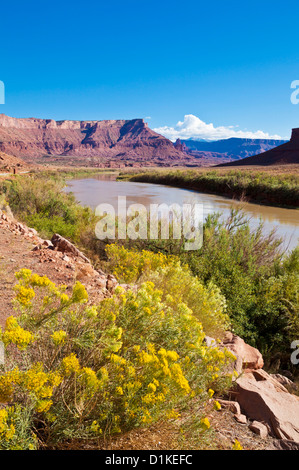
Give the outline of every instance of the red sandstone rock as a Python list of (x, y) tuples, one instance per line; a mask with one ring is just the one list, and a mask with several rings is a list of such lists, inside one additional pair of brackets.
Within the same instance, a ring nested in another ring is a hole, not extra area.
[(91, 263), (90, 262), (86, 256), (68, 240), (58, 234), (54, 234), (52, 237), (51, 242), (53, 244), (54, 248), (55, 249), (63, 253), (71, 253), (76, 256), (82, 259), (87, 263)]
[(263, 370), (253, 370), (240, 376), (236, 381), (236, 387), (233, 391), (234, 398), (240, 404), (242, 412), (251, 419), (262, 422), (268, 426), (274, 436), (280, 439), (288, 439), (299, 443), (299, 397), (288, 392), (286, 388)]
[(243, 414), (235, 414), (234, 417), (237, 422), (241, 424), (247, 424), (247, 417)]
[(242, 370), (247, 368), (252, 369), (259, 369), (263, 367), (264, 363), (262, 355), (257, 349), (245, 343), (243, 339), (236, 335), (232, 333), (228, 332), (222, 344), (236, 356), (236, 361), (234, 365), (235, 370), (240, 374)]
[(233, 413), (239, 415), (241, 414), (240, 406), (238, 402), (234, 401), (225, 400), (221, 399), (218, 399), (218, 401), (221, 405), (221, 407), (226, 408), (227, 408)]
[(249, 429), (251, 429), (254, 433), (258, 434), (261, 438), (265, 438), (268, 436), (268, 432), (267, 428), (264, 424), (257, 421), (253, 421), (253, 423), (249, 425)]

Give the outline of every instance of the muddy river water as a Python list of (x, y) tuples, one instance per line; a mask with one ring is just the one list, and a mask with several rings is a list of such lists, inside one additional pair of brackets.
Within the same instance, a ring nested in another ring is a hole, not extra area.
[(100, 204), (104, 203), (111, 204), (117, 213), (118, 201), (118, 196), (126, 196), (126, 200), (127, 208), (130, 204), (141, 203), (147, 208), (152, 204), (160, 204), (164, 203), (168, 205), (175, 203), (181, 205), (189, 203), (199, 203), (203, 205), (203, 210), (204, 218), (209, 214), (216, 212), (221, 213), (221, 216), (225, 218), (229, 216), (231, 207), (241, 207), (250, 220), (250, 225), (254, 230), (258, 225), (261, 218), (264, 223), (264, 232), (266, 233), (275, 228), (278, 237), (283, 237), (284, 241), (284, 247), (287, 249), (292, 249), (297, 246), (299, 239), (299, 210), (282, 208), (236, 201), (225, 197), (167, 186), (154, 184), (122, 181), (116, 181), (114, 174), (104, 174), (81, 179), (73, 179), (68, 181), (65, 191), (69, 192), (73, 192), (79, 203), (85, 206), (90, 206), (93, 210)]

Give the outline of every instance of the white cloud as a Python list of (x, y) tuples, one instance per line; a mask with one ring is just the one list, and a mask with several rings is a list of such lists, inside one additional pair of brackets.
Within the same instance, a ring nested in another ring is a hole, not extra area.
[(271, 135), (260, 130), (253, 132), (249, 131), (235, 130), (240, 126), (223, 126), (215, 127), (212, 123), (208, 124), (201, 120), (195, 115), (190, 114), (184, 116), (184, 121), (179, 121), (175, 127), (163, 126), (164, 127), (155, 128), (154, 131), (166, 137), (172, 141), (174, 141), (178, 138), (183, 139), (187, 139), (192, 138), (208, 140), (216, 140), (234, 137), (242, 138), (263, 139), (283, 139), (278, 135)]

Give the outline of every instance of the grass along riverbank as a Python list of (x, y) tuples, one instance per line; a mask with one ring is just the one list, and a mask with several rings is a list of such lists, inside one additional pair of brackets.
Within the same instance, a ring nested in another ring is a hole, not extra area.
[(166, 185), (188, 189), (192, 189), (201, 192), (211, 193), (268, 205), (297, 208), (299, 207), (299, 175), (297, 169), (290, 173), (286, 173), (277, 171), (245, 170), (238, 169), (229, 171), (221, 169), (180, 169), (176, 170), (170, 169), (160, 169), (153, 171), (145, 171), (133, 174), (129, 174), (125, 172), (119, 175), (119, 179), (128, 179), (132, 181)]

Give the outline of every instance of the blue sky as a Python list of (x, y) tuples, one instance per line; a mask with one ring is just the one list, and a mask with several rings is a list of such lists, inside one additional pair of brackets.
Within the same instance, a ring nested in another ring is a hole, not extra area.
[(31, 117), (88, 120), (146, 118), (150, 126), (173, 138), (178, 136), (187, 137), (218, 138), (234, 135), (273, 136), (290, 137), (291, 127), (299, 127), (299, 106), (291, 103), (291, 82), (299, 79), (298, 1), (213, 1), (134, 1), (55, 1), (18, 1), (1, 3), (0, 79), (5, 83), (5, 104), (0, 104), (0, 112), (15, 117)]

